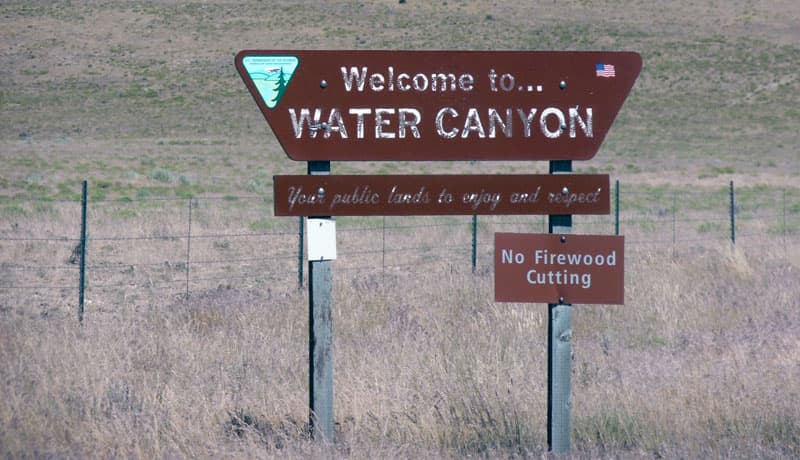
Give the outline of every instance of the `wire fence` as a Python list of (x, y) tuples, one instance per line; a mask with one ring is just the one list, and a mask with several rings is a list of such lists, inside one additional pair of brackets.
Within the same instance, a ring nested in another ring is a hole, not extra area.
[[(214, 197), (71, 200), (0, 197), (0, 309), (36, 304), (74, 307), (86, 290), (88, 301), (106, 305), (147, 304), (165, 296), (187, 297), (197, 292), (215, 289), (303, 285), (305, 264), (303, 218), (273, 216), (271, 196), (250, 195)], [(754, 187), (734, 190), (732, 183), (712, 190), (628, 189), (617, 182), (610, 216), (574, 216), (573, 233), (625, 235), (628, 253), (644, 250), (672, 253), (723, 244), (749, 247), (770, 245), (797, 246), (800, 233), (800, 190)], [(487, 274), (494, 269), (493, 236), (495, 232), (547, 233), (547, 216), (422, 216), (388, 217), (337, 217), (337, 277), (351, 278), (376, 273), (425, 274), (431, 270), (461, 268)], [(82, 227), (82, 204), (86, 209), (86, 224)], [(83, 284), (79, 273), (85, 269)]]

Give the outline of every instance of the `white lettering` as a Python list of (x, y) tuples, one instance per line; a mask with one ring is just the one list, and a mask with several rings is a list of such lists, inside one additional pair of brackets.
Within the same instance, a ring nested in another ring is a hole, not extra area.
[(320, 124), (321, 112), (319, 108), (315, 109), (313, 119), (310, 114), (310, 110), (307, 108), (302, 108), (300, 112), (300, 116), (298, 117), (294, 108), (289, 108), (289, 113), (295, 136), (298, 139), (302, 137), (304, 126), (307, 122), (311, 136), (311, 138), (315, 138), (317, 133), (317, 128)]
[(529, 284), (534, 285), (542, 285), (546, 284), (553, 285), (570, 285), (579, 286), (585, 290), (591, 287), (592, 282), (590, 273), (572, 273), (567, 270), (559, 271), (552, 271), (539, 273), (535, 269), (531, 269), (526, 274), (526, 279)]
[(507, 92), (513, 90), (515, 83), (515, 79), (513, 75), (509, 74), (503, 74), (500, 78), (499, 83), (502, 90)]
[(537, 108), (531, 108), (526, 116), (523, 110), (518, 108), (517, 112), (523, 124), (523, 134), (525, 138), (531, 138), (531, 125), (534, 119), (537, 112)]
[(439, 92), (444, 92), (447, 90), (448, 82), (449, 82), (450, 91), (456, 91), (456, 76), (451, 73), (447, 74), (441, 73), (436, 74), (432, 74), (431, 79), (431, 88), (433, 92), (437, 92), (437, 87), (440, 88)]
[(395, 133), (389, 132), (384, 132), (383, 128), (391, 123), (391, 120), (383, 118), (387, 115), (392, 115), (395, 113), (395, 109), (389, 108), (375, 108), (375, 137), (378, 139), (395, 139)]
[[(565, 126), (565, 118), (563, 112), (555, 107), (550, 107), (543, 110), (540, 117), (540, 128), (542, 133), (548, 138), (554, 139), (559, 137), (562, 133), (562, 126)], [(555, 115), (558, 122), (557, 128), (552, 132), (548, 127), (547, 118), (552, 115)]]
[[(543, 273), (541, 274), (537, 273), (536, 269), (532, 269), (527, 272), (526, 276), (527, 280), (528, 283), (533, 285), (540, 284), (545, 284), (546, 280), (546, 279)], [(532, 279), (532, 275), (536, 275), (536, 280)]]
[(392, 188), (387, 198), (387, 203), (392, 204), (427, 204), (431, 202), (430, 195), (423, 185), (419, 190), (415, 194), (409, 193), (399, 192), (396, 185), (392, 187)]
[(416, 91), (420, 91), (420, 92), (424, 91), (428, 88), (429, 82), (427, 76), (423, 74), (417, 74), (412, 78), (413, 87)]
[(400, 73), (397, 79), (397, 87), (402, 91), (408, 91), (411, 89), (411, 85), (408, 83), (404, 83), (403, 80), (410, 80), (410, 75), (406, 73)]
[(538, 186), (535, 192), (515, 192), (510, 195), (510, 202), (515, 204), (518, 203), (537, 203), (541, 186)]
[[(514, 138), (514, 129), (518, 126), (516, 135), (528, 138), (541, 135), (549, 139), (558, 139), (569, 129), (569, 139), (584, 136), (590, 139), (593, 135), (593, 115), (591, 107), (581, 110), (577, 107), (562, 110), (555, 107), (549, 107), (540, 111), (536, 108), (481, 108), (471, 107), (457, 110), (453, 107), (441, 107), (433, 118), (433, 127), (439, 137), (446, 139), (469, 139), (474, 134), (477, 139)], [(325, 138), (349, 139), (352, 134), (357, 139), (365, 139), (368, 135), (377, 139), (421, 139), (424, 127), (429, 126), (430, 121), (424, 120), (422, 109), (413, 107), (397, 107), (307, 108), (288, 107), (288, 113), (295, 138), (316, 138), (320, 135)], [(596, 192), (562, 194), (552, 193), (547, 196), (551, 203), (561, 203), (565, 208), (575, 204), (598, 203), (600, 196), (600, 190)], [(431, 84), (424, 74), (418, 74), (410, 81), (402, 73), (398, 78), (398, 91), (409, 91)], [(388, 91), (390, 87), (388, 80), (367, 75), (363, 84), (372, 91)], [(361, 84), (359, 70), (355, 67), (349, 72), (344, 68), (343, 75), (348, 79), (350, 88), (357, 91)], [(440, 92), (443, 80), (448, 91), (459, 84), (447, 74), (441, 74), (446, 78), (434, 81)], [(516, 193), (510, 198), (521, 201), (533, 197), (535, 203), (539, 195), (527, 193)], [(538, 117), (538, 133), (532, 127)], [(565, 111), (569, 113), (567, 122)]]
[(471, 205), (472, 209), (475, 211), (483, 204), (487, 204), (493, 212), (502, 199), (502, 195), (499, 193), (489, 193), (482, 189), (479, 193), (465, 193), (462, 197), (462, 203)]
[(489, 118), (489, 131), (488, 138), (496, 138), (497, 125), (499, 125), (504, 135), (508, 138), (512, 137), (512, 110), (508, 107), (505, 112), (505, 122), (501, 117), (495, 108), (490, 108), (488, 112)]
[(474, 90), (474, 77), (470, 74), (463, 74), (459, 77), (458, 84), (459, 88), (463, 91), (467, 91), (468, 92)]
[(525, 260), (524, 254), (520, 252), (515, 252), (511, 249), (502, 249), (501, 258), (501, 263), (505, 264), (510, 263), (522, 264)]
[(475, 77), (468, 73), (458, 75), (448, 72), (416, 73), (399, 72), (395, 78), (395, 68), (387, 65), (385, 73), (379, 72), (370, 73), (367, 66), (358, 67), (354, 66), (341, 66), (340, 68), (345, 89), (348, 93), (354, 90), (362, 93), (366, 88), (375, 92), (387, 91), (392, 92), (396, 89), (400, 91), (414, 90), (420, 92), (430, 91), (435, 92), (454, 92), (459, 90), (467, 92), (474, 90)]
[(593, 112), (592, 108), (588, 108), (585, 110), (586, 114), (586, 120), (583, 119), (578, 112), (578, 107), (573, 108), (569, 108), (569, 134), (570, 138), (576, 138), (576, 122), (587, 138), (593, 138)]
[(445, 114), (449, 115), (449, 116), (454, 118), (458, 116), (458, 112), (454, 109), (449, 107), (445, 107), (438, 111), (435, 119), (435, 123), (437, 134), (441, 137), (447, 139), (451, 139), (456, 137), (458, 133), (458, 128), (453, 128), (446, 131), (443, 125), (443, 121)]
[(384, 76), (378, 73), (376, 73), (371, 75), (369, 80), (370, 82), (370, 90), (378, 92), (383, 91), (385, 82)]
[(352, 90), (354, 81), (355, 81), (357, 90), (361, 92), (364, 88), (366, 80), (367, 67), (361, 67), (361, 73), (359, 74), (358, 68), (354, 66), (350, 68), (350, 72), (348, 73), (346, 67), (342, 66), (341, 69), (343, 79), (346, 91), (350, 92)]
[(489, 79), (490, 89), (493, 92), (497, 92), (496, 79), (497, 75), (494, 69), (490, 69), (488, 76)]
[(421, 115), (418, 109), (410, 108), (400, 108), (398, 111), (398, 138), (402, 139), (406, 137), (406, 129), (410, 130), (414, 138), (421, 138), (418, 126), (421, 120)]
[(289, 203), (289, 209), (291, 210), (298, 204), (302, 205), (307, 204), (311, 205), (318, 204), (325, 204), (325, 196), (317, 194), (308, 194), (304, 192), (302, 187), (297, 187), (291, 186), (289, 189), (289, 195), (288, 199)]
[(485, 132), (483, 128), (480, 117), (476, 108), (470, 108), (466, 117), (463, 131), (461, 133), (461, 138), (467, 138), (470, 132), (476, 132), (479, 138), (485, 138)]
[(330, 113), (328, 119), (328, 127), (325, 131), (323, 137), (326, 139), (330, 138), (333, 132), (338, 132), (343, 140), (349, 137), (348, 136), (343, 119), (341, 113), (338, 108), (333, 108)]
[(534, 258), (534, 263), (538, 265), (570, 265), (574, 266), (579, 265), (592, 266), (590, 265), (600, 266), (604, 265), (609, 266), (616, 266), (616, 252), (615, 250), (607, 255), (599, 254), (565, 253), (552, 253), (545, 249), (538, 249), (533, 252)]
[(368, 108), (350, 108), (348, 113), (357, 117), (356, 122), (356, 133), (357, 139), (364, 139), (365, 132), (364, 125), (364, 115), (368, 115), (372, 113), (372, 110)]

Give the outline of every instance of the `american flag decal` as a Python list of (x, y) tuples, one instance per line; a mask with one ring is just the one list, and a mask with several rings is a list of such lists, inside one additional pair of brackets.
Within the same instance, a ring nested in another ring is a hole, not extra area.
[(615, 69), (614, 65), (598, 63), (595, 67), (597, 77), (616, 77)]

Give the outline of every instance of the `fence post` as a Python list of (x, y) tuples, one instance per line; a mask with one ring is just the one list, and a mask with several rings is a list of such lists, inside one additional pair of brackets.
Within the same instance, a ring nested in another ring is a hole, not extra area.
[[(548, 304), (548, 393), (547, 416), (547, 437), (548, 449), (555, 454), (567, 453), (570, 449), (571, 422), (570, 417), (571, 408), (572, 310), (572, 305), (564, 303), (564, 299), (560, 299), (558, 304)], [(549, 215), (548, 234), (568, 234), (572, 232), (572, 215)], [(572, 172), (572, 162), (568, 160), (550, 161), (550, 174), (567, 174)]]
[(472, 215), (472, 250), (471, 257), (472, 267), (472, 271), (474, 274), (476, 270), (477, 256), (477, 215)]
[(303, 285), (303, 260), (304, 238), (304, 217), (300, 215), (299, 220), (299, 233), (298, 256), (298, 289), (301, 289)]
[(385, 275), (385, 265), (386, 245), (385, 243), (386, 239), (386, 216), (382, 216), (382, 275)]
[(79, 323), (82, 324), (84, 313), (85, 278), (86, 239), (87, 215), (87, 181), (83, 180), (82, 185), (81, 218), (80, 252), (79, 286), (79, 312), (78, 310)]
[(677, 256), (676, 255), (676, 237), (677, 201), (676, 199), (677, 191), (673, 190), (672, 199), (672, 231), (673, 253), (673, 257)]
[[(332, 293), (332, 260), (309, 260), (309, 403), (310, 409), (309, 426), (313, 440), (325, 442), (334, 442), (334, 401), (333, 358)], [(308, 175), (329, 175), (331, 170), (329, 161), (308, 161)]]
[(191, 238), (192, 216), (192, 198), (189, 198), (188, 203), (189, 204), (188, 211), (188, 222), (187, 243), (186, 266), (186, 279), (185, 294), (187, 300), (189, 297), (189, 292), (190, 270), (190, 258)]
[(620, 235), (620, 224), (619, 220), (620, 204), (620, 192), (619, 188), (620, 186), (618, 178), (615, 182), (615, 235)]
[(730, 206), (729, 204), (730, 212), (730, 221), (731, 241), (734, 246), (735, 244), (735, 208), (734, 187), (734, 183), (731, 179), (729, 189), (729, 196)]
[(782, 232), (784, 248), (786, 245), (786, 235), (787, 231), (786, 220), (786, 188), (784, 187), (782, 191)]

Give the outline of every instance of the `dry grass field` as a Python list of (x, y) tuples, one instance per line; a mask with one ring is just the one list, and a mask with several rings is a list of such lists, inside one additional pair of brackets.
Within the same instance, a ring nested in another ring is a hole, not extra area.
[[(0, 7), (0, 458), (376, 458), (546, 457), (546, 305), (495, 302), (490, 240), (494, 231), (541, 231), (541, 219), (481, 220), (478, 270), (470, 271), (468, 219), (340, 219), (340, 257), (334, 264), (335, 404), (337, 442), (326, 447), (308, 438), (308, 296), (296, 283), (297, 220), (272, 217), (272, 175), (305, 173), (306, 164), (287, 160), (234, 69), (233, 56), (245, 48), (555, 50), (634, 50), (643, 55), (643, 72), (595, 159), (573, 164), (577, 172), (606, 173), (623, 184), (623, 233), (626, 237), (626, 306), (575, 306), (573, 320), (572, 402), (572, 456), (576, 458), (799, 458), (800, 454), (800, 28), (800, 4), (789, 0), (708, 2), (672, 1), (373, 1), (9, 1)], [(332, 165), (333, 173), (408, 174), (546, 172), (546, 164), (494, 162), (352, 162)], [(90, 182), (90, 280), (83, 326), (76, 319), (75, 265), (68, 263), (80, 227), (79, 193), (82, 180)], [(733, 246), (727, 237), (726, 190), (735, 181), (741, 235)], [(611, 221), (576, 218), (576, 233), (613, 233)], [(193, 267), (190, 296), (184, 296), (187, 221), (191, 221)], [(260, 240), (240, 236), (260, 231)]]

